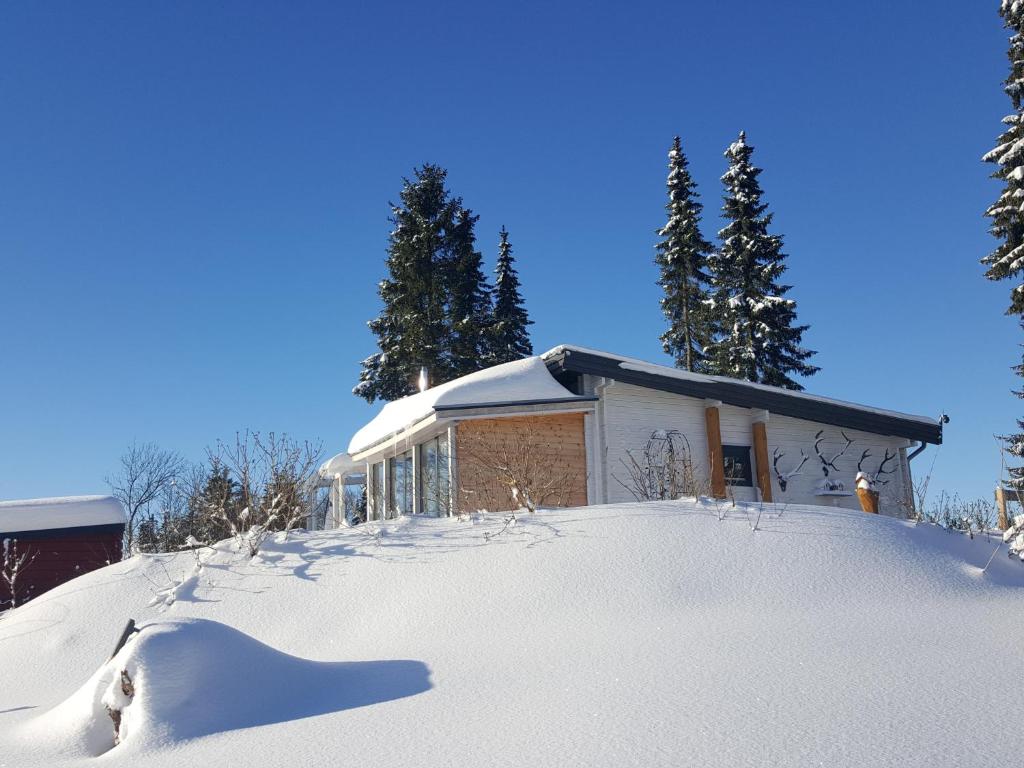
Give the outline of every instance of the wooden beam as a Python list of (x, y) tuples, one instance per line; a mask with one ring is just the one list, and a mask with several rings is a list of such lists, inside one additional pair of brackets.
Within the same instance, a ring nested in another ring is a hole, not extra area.
[(767, 502), (773, 502), (772, 492), (771, 477), (768, 467), (767, 429), (764, 421), (755, 421), (752, 426), (754, 455), (757, 479), (757, 483), (761, 493), (761, 500)]
[(995, 491), (995, 496), (998, 515), (998, 520), (997, 524), (999, 529), (1004, 531), (1009, 528), (1009, 521), (1007, 511), (1007, 498), (1009, 494), (1003, 487), (997, 487)]
[(722, 499), (726, 498), (726, 487), (725, 482), (723, 453), (721, 437), (720, 418), (718, 405), (706, 404), (705, 411), (711, 486), (712, 497)]

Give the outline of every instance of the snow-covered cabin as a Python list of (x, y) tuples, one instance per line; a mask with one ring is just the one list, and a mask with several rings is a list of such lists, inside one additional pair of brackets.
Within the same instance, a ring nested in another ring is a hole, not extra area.
[[(121, 559), (123, 534), (126, 522), (124, 509), (118, 500), (110, 496), (79, 496), (6, 501), (0, 502), (0, 570), (4, 571), (5, 578), (0, 578), (0, 611), (14, 602), (19, 604), (75, 577)], [(17, 570), (13, 593), (8, 580)]]
[(521, 505), (511, 487), (529, 485), (537, 506), (573, 506), (697, 494), (741, 501), (761, 500), (860, 508), (855, 488), (858, 471), (870, 477), (881, 496), (881, 512), (904, 517), (914, 508), (910, 462), (926, 445), (942, 443), (942, 419), (895, 412), (724, 377), (701, 375), (595, 350), (563, 345), (537, 356), (489, 368), (384, 405), (379, 414), (353, 436), (346, 453), (332, 459), (324, 476), (338, 499), (352, 475), (365, 476), (368, 519), (380, 519), (405, 514), (443, 515), (476, 510), (507, 510)]

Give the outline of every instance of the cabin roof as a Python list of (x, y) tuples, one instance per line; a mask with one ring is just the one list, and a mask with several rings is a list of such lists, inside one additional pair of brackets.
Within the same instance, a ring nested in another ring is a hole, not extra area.
[(124, 525), (126, 521), (125, 512), (120, 502), (112, 496), (97, 495), (0, 501), (0, 534), (12, 534), (22, 532), (77, 528), (111, 525)]
[(575, 395), (554, 379), (547, 366), (539, 355), (490, 367), (386, 404), (376, 416), (353, 436), (348, 447), (348, 454), (360, 453), (412, 427), (432, 414), (492, 406), (533, 405), (545, 403), (570, 403), (594, 399)]
[(877, 434), (899, 437), (935, 444), (942, 443), (942, 425), (939, 419), (887, 410), (786, 389), (726, 377), (698, 374), (619, 355), (572, 345), (559, 345), (540, 356), (554, 376), (564, 373), (587, 374), (609, 378), (647, 388), (704, 399), (716, 400), (734, 406), (767, 410), (771, 413)]

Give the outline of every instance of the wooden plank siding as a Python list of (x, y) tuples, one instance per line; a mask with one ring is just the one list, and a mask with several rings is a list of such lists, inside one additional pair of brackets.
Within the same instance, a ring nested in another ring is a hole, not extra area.
[(534, 498), (540, 506), (582, 506), (587, 504), (587, 465), (583, 413), (479, 419), (460, 421), (455, 432), (455, 458), (458, 474), (455, 504), (460, 512), (469, 512), (479, 510), (508, 511), (519, 507), (499, 478), (494, 466), (495, 458), (507, 455), (511, 457), (513, 467), (530, 475), (536, 487), (550, 487), (550, 492), (543, 498)]
[[(767, 461), (755, 462), (755, 477), (762, 476), (765, 463), (770, 473), (773, 501), (781, 503), (830, 504), (859, 511), (860, 505), (853, 491), (857, 463), (863, 450), (870, 449), (870, 458), (864, 463), (869, 472), (874, 472), (887, 449), (903, 456), (910, 443), (907, 439), (856, 431), (771, 413), (766, 424)], [(595, 499), (595, 503), (615, 503), (635, 500), (621, 483), (628, 481), (625, 468), (629, 451), (640, 451), (656, 430), (677, 430), (684, 435), (697, 464), (698, 481), (710, 484), (712, 479), (707, 456), (710, 450), (704, 400), (613, 381), (602, 389), (600, 436), (608, 479), (603, 499)], [(822, 451), (833, 456), (844, 446), (842, 431), (856, 442), (838, 462), (838, 477), (852, 495), (835, 499), (825, 499), (815, 495), (815, 486), (821, 482), (823, 475), (813, 448), (817, 431), (823, 431)], [(753, 425), (759, 412), (728, 405), (718, 406), (720, 435), (722, 444), (753, 447)], [(905, 461), (901, 459), (881, 490), (883, 515), (906, 517), (910, 493), (910, 474)], [(782, 453), (780, 468), (788, 471), (801, 462), (801, 451), (810, 457), (797, 476), (791, 478), (785, 492), (781, 491), (772, 467), (772, 455), (776, 448)], [(739, 501), (756, 501), (756, 487), (732, 486), (728, 493)]]

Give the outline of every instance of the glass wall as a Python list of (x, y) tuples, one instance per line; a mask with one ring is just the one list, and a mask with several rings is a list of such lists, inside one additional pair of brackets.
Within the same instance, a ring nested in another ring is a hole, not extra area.
[(370, 519), (377, 520), (383, 519), (384, 503), (384, 462), (379, 462), (372, 465), (371, 477), (372, 495), (371, 509), (369, 511), (370, 515)]
[(421, 512), (431, 516), (447, 516), (450, 511), (449, 464), (449, 453), (447, 435), (443, 435), (419, 445), (420, 486)]
[(409, 515), (413, 514), (414, 494), (414, 481), (412, 451), (408, 451), (398, 456), (388, 459), (388, 494), (389, 500), (387, 518), (396, 517), (402, 515)]
[(403, 515), (422, 514), (438, 517), (451, 515), (450, 461), (451, 455), (447, 434), (441, 434), (403, 453), (370, 466), (368, 519), (373, 520), (389, 519)]

